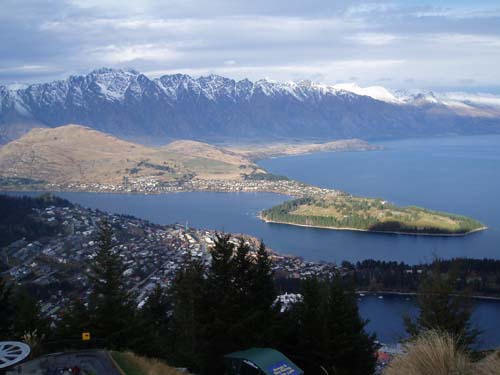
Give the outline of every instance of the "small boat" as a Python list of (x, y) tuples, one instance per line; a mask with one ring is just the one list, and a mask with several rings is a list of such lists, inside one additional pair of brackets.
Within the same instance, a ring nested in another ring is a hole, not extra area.
[(377, 297), (380, 299), (381, 299), (385, 298), (382, 296)]

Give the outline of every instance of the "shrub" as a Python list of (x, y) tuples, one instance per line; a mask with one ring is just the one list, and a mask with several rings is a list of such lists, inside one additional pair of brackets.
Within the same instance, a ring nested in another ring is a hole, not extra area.
[(459, 340), (447, 333), (431, 330), (422, 334), (411, 341), (405, 347), (405, 353), (396, 357), (384, 372), (384, 375), (398, 375), (402, 374), (409, 375), (486, 375), (500, 374), (500, 351), (495, 351), (479, 361), (474, 363), (468, 355), (460, 349)]
[(449, 334), (436, 331), (427, 331), (407, 344), (405, 348), (405, 354), (396, 357), (383, 374), (388, 375), (447, 375), (451, 374), (462, 375), (472, 374), (472, 370), (470, 361), (467, 355), (463, 352), (459, 350), (455, 339)]

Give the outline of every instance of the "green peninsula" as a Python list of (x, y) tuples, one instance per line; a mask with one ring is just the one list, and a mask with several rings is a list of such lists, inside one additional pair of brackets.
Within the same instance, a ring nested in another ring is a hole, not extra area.
[(306, 197), (291, 200), (261, 212), (261, 217), (264, 221), (277, 223), (334, 229), (354, 230), (393, 233), (424, 235), (463, 235), (487, 228), (484, 225), (473, 219), (463, 216), (429, 210), (413, 206), (405, 207), (398, 207), (384, 200), (359, 197), (340, 192), (328, 194)]

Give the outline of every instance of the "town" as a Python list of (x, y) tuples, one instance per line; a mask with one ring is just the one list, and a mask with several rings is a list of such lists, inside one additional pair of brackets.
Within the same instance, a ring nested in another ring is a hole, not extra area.
[(118, 193), (137, 193), (148, 194), (201, 191), (214, 192), (268, 192), (297, 197), (340, 194), (340, 191), (310, 185), (286, 178), (274, 179), (254, 179), (250, 178), (234, 179), (181, 179), (168, 182), (160, 181), (152, 175), (151, 177), (125, 178), (121, 184), (115, 184), (94, 182), (80, 183), (71, 182), (65, 183), (42, 183), (24, 182), (20, 184), (13, 184), (9, 181), (2, 185), (2, 190), (25, 191), (35, 190), (40, 191), (64, 191)]
[[(9, 267), (0, 272), (0, 276), (6, 276), (13, 282), (20, 284), (28, 284), (40, 291), (42, 297), (41, 310), (44, 315), (54, 321), (58, 320), (63, 309), (72, 299), (77, 298), (86, 301), (89, 295), (89, 267), (98, 250), (97, 238), (99, 223), (106, 219), (112, 226), (114, 233), (115, 250), (119, 255), (125, 268), (123, 274), (126, 278), (129, 290), (136, 296), (139, 309), (144, 304), (149, 294), (157, 285), (168, 287), (179, 269), (190, 259), (198, 258), (204, 263), (210, 262), (210, 249), (213, 245), (217, 235), (216, 231), (189, 228), (185, 225), (177, 224), (164, 226), (155, 224), (126, 215), (111, 214), (75, 205), (67, 206), (51, 206), (41, 209), (33, 209), (37, 220), (58, 229), (58, 235), (43, 237), (31, 242), (21, 238), (0, 251), (0, 260)], [(340, 270), (334, 263), (313, 262), (305, 261), (298, 257), (279, 254), (269, 249), (276, 277), (292, 281), (315, 275), (331, 276)], [(231, 241), (236, 244), (242, 240), (250, 244), (254, 254), (259, 244), (258, 239), (245, 235), (233, 235)]]

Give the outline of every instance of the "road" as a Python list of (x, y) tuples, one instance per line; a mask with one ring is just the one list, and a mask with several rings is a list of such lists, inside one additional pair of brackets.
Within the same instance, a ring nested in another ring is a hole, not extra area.
[(6, 375), (23, 374), (57, 375), (65, 373), (62, 371), (66, 368), (72, 368), (76, 366), (81, 369), (80, 375), (123, 375), (123, 373), (116, 367), (106, 351), (98, 350), (92, 350), (90, 351), (81, 351), (60, 353), (56, 353), (44, 356), (32, 361), (26, 362), (7, 371)]

